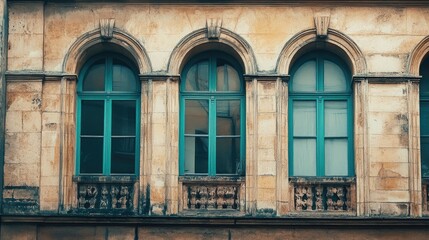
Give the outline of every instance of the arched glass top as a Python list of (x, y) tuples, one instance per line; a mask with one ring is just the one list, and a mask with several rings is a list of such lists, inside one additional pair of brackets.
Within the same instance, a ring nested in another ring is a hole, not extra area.
[(119, 56), (112, 56), (109, 55), (105, 56), (97, 57), (87, 62), (81, 73), (83, 77), (79, 89), (83, 92), (139, 92), (137, 72), (132, 68), (130, 63), (126, 60)]
[(419, 84), (420, 91), (420, 95), (425, 97), (429, 97), (429, 56), (427, 56), (423, 61), (420, 66), (420, 74), (422, 77)]
[(214, 53), (205, 53), (195, 58), (186, 65), (182, 74), (183, 80), (181, 84), (181, 92), (239, 92), (243, 91), (243, 80), (242, 82), (240, 67), (233, 59), (228, 56), (221, 55)]
[(299, 59), (292, 69), (291, 88), (291, 92), (302, 93), (329, 93), (348, 92), (350, 89), (350, 84), (348, 84), (349, 74), (345, 64), (337, 57), (327, 52), (318, 52), (305, 55)]

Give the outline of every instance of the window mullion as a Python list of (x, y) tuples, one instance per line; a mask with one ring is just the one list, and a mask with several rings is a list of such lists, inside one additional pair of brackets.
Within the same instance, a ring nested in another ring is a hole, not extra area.
[(324, 116), (324, 100), (320, 98), (317, 101), (317, 118), (316, 122), (317, 122), (316, 128), (317, 136), (317, 145), (316, 143), (317, 153), (316, 163), (317, 169), (317, 176), (324, 176), (325, 174), (325, 162), (324, 158), (325, 153), (324, 144)]
[(212, 96), (209, 101), (210, 101), (209, 114), (209, 154), (208, 175), (215, 176), (216, 174), (216, 142), (217, 138), (216, 133), (216, 101), (213, 96)]
[(111, 124), (112, 110), (111, 112), (112, 106), (112, 100), (108, 98), (105, 101), (105, 123), (104, 132), (105, 130), (104, 137), (104, 146), (103, 167), (103, 175), (107, 176), (111, 175), (111, 153), (110, 155), (111, 147)]

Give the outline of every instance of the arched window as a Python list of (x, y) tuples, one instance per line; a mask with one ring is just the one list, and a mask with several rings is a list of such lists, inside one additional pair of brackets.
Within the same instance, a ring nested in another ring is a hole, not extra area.
[(244, 173), (243, 168), (243, 163), (245, 151), (245, 103), (244, 84), (240, 65), (230, 56), (214, 52), (206, 52), (195, 57), (189, 61), (182, 71), (180, 89), (180, 165), (179, 170), (181, 175), (193, 174), (214, 176), (225, 174), (240, 175)]
[(352, 176), (354, 171), (353, 166), (353, 124), (350, 73), (345, 63), (336, 56), (328, 52), (320, 51), (306, 54), (297, 60), (291, 70), (291, 79), (289, 90), (289, 146), (290, 172), (291, 176), (313, 176), (317, 177), (336, 176)]
[(421, 169), (423, 178), (429, 178), (429, 57), (426, 57), (420, 66), (420, 75), (423, 77), (420, 81), (420, 120), (421, 152)]
[(121, 56), (114, 54), (106, 54), (92, 58), (85, 64), (80, 73), (77, 88), (77, 164), (76, 170), (78, 175), (132, 175), (137, 173), (137, 165), (139, 157), (139, 127), (140, 97), (140, 84), (138, 80), (137, 71), (129, 61)]

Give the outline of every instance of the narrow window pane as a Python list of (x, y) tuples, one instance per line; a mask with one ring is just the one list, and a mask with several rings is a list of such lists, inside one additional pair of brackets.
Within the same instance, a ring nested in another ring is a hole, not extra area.
[(208, 137), (196, 137), (185, 137), (185, 161), (184, 174), (190, 174), (196, 173), (207, 174), (208, 172)]
[(425, 102), (421, 101), (420, 104), (420, 132), (422, 136), (427, 135), (425, 136), (429, 136), (429, 102)]
[(299, 136), (305, 137), (306, 136), (316, 136), (316, 101), (293, 101), (293, 132), (294, 137)]
[(240, 100), (224, 100), (220, 101), (217, 101), (217, 113), (216, 126), (217, 136), (226, 135), (240, 135)]
[(324, 63), (324, 90), (327, 91), (347, 91), (347, 83), (346, 78), (343, 71), (342, 70), (338, 65), (330, 61), (325, 60)]
[(348, 176), (348, 143), (347, 139), (325, 139), (325, 176)]
[(422, 177), (429, 177), (429, 137), (422, 137), (421, 140), (421, 163), (422, 173)]
[(420, 66), (420, 74), (422, 77), (423, 78), (419, 81), (420, 95), (428, 96), (429, 94), (429, 57), (426, 57), (426, 58), (422, 63)]
[(81, 105), (81, 135), (85, 135), (104, 136), (104, 101), (96, 100), (98, 101), (86, 100), (82, 100)]
[(83, 91), (104, 91), (105, 89), (104, 78), (105, 80), (105, 61), (104, 59), (96, 62), (90, 67), (83, 81)]
[(325, 101), (325, 137), (347, 137), (347, 101)]
[(216, 145), (216, 170), (217, 174), (236, 174), (239, 167), (240, 159), (240, 138), (236, 137), (237, 138), (217, 138)]
[(111, 145), (111, 172), (114, 174), (131, 174), (135, 173), (135, 137), (123, 137), (119, 138), (112, 138)]
[(207, 100), (185, 100), (185, 134), (208, 134), (208, 114), (209, 108)]
[(80, 173), (102, 173), (103, 165), (103, 137), (81, 137), (80, 150)]
[(238, 73), (232, 66), (228, 64), (224, 61), (219, 59), (217, 62), (217, 91), (240, 91), (241, 86), (241, 82)]
[(294, 138), (293, 141), (293, 172), (295, 176), (316, 176), (316, 139), (298, 139)]
[(134, 92), (138, 90), (137, 87), (137, 80), (135, 75), (133, 71), (127, 66), (123, 63), (117, 60), (116, 59), (113, 63), (113, 73), (112, 78), (113, 76), (112, 90), (115, 91), (132, 91)]
[(112, 101), (112, 136), (135, 136), (136, 130), (136, 100), (122, 100), (120, 101)]
[(208, 61), (202, 61), (192, 66), (187, 73), (186, 76), (185, 83), (186, 81), (185, 90), (188, 91), (208, 91), (208, 77), (209, 73), (208, 68)]
[(315, 92), (316, 90), (316, 61), (312, 60), (307, 62), (300, 66), (293, 76), (292, 84), (292, 88), (294, 92)]

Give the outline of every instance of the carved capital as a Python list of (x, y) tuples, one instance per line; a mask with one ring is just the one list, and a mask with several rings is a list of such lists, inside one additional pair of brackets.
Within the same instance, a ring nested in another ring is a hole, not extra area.
[(325, 38), (327, 37), (330, 20), (330, 16), (317, 16), (315, 17), (314, 18), (315, 22), (316, 32), (318, 38)]
[(222, 23), (222, 19), (215, 19), (211, 18), (206, 20), (207, 34), (207, 38), (211, 40), (218, 40), (220, 36), (221, 32)]
[(100, 19), (100, 34), (102, 38), (108, 40), (113, 38), (113, 29), (115, 25), (115, 19), (111, 18), (107, 19)]

